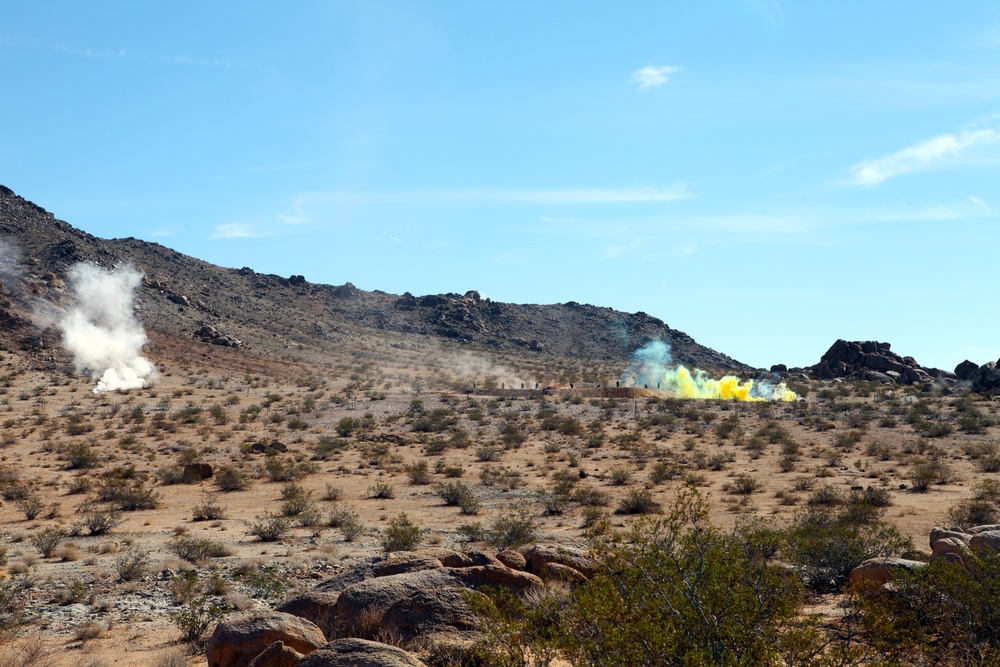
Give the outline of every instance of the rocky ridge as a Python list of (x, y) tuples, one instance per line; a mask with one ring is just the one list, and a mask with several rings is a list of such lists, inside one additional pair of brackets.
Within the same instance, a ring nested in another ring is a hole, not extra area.
[(144, 325), (162, 333), (217, 346), (240, 348), (242, 354), (291, 354), (303, 359), (330, 351), (359, 336), (383, 337), (397, 345), (402, 341), (451, 345), (474, 350), (511, 352), (540, 358), (565, 357), (587, 360), (626, 361), (637, 348), (654, 339), (670, 343), (675, 360), (690, 366), (739, 372), (753, 371), (749, 366), (701, 345), (684, 333), (645, 313), (628, 313), (574, 302), (546, 305), (501, 303), (481, 296), (477, 291), (420, 296), (361, 290), (349, 282), (339, 286), (311, 283), (299, 274), (286, 277), (259, 273), (248, 267), (237, 269), (216, 266), (157, 244), (133, 238), (104, 240), (77, 229), (40, 207), (0, 185), (0, 238), (10, 252), (1, 267), (0, 317), (5, 333), (23, 346), (45, 347), (58, 336), (33, 325), (30, 313), (40, 302), (55, 310), (67, 304), (66, 271), (77, 262), (92, 262), (107, 268), (131, 264), (145, 275), (137, 302), (137, 313)]

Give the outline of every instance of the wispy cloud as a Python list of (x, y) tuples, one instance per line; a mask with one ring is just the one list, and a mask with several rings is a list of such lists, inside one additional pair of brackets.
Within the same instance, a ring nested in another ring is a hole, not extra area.
[(670, 75), (675, 74), (683, 69), (679, 66), (649, 66), (636, 69), (631, 76), (631, 81), (637, 85), (639, 91), (644, 92), (665, 84), (670, 80)]
[(972, 131), (964, 131), (957, 134), (944, 134), (882, 157), (861, 162), (848, 169), (852, 176), (848, 184), (862, 186), (872, 186), (906, 173), (932, 168), (956, 159), (964, 152), (978, 145), (991, 144), (1000, 141), (1000, 134), (993, 128)]
[[(229, 60), (216, 59), (193, 56), (188, 54), (168, 55), (161, 55), (137, 53), (122, 48), (112, 49), (101, 49), (83, 48), (63, 43), (48, 43), (23, 41), (6, 38), (0, 38), (0, 47), (37, 49), (72, 56), (94, 59), (120, 59), (193, 66), (232, 69), (248, 69), (247, 67)], [(272, 67), (250, 67), (263, 71), (273, 71)]]
[(652, 218), (617, 218), (610, 220), (588, 218), (540, 216), (535, 227), (518, 227), (519, 231), (585, 236), (604, 240), (605, 255), (622, 257), (627, 251), (653, 244), (651, 239), (660, 239), (667, 235), (674, 239), (723, 240), (728, 242), (757, 243), (790, 240), (810, 243), (821, 237), (820, 232), (843, 227), (885, 224), (947, 223), (996, 216), (997, 212), (979, 197), (970, 197), (965, 201), (949, 204), (935, 204), (892, 208), (844, 209), (808, 209), (775, 213), (744, 213), (690, 216), (682, 215)]
[(286, 224), (299, 224), (311, 222), (314, 218), (311, 211), (315, 206), (332, 205), (350, 206), (367, 205), (459, 205), (482, 204), (541, 205), (585, 205), (659, 203), (677, 201), (691, 196), (689, 188), (683, 182), (667, 187), (536, 189), (520, 188), (420, 189), (372, 191), (357, 191), (339, 190), (301, 193), (293, 197), (288, 210), (277, 215), (277, 221)]
[(217, 225), (211, 237), (215, 239), (256, 238), (264, 237), (269, 235), (254, 224), (235, 223)]
[(887, 223), (902, 222), (920, 222), (949, 221), (995, 215), (995, 211), (984, 201), (977, 197), (969, 197), (966, 203), (945, 205), (939, 204), (931, 204), (920, 207), (904, 207), (888, 209), (868, 209), (856, 218), (857, 222)]

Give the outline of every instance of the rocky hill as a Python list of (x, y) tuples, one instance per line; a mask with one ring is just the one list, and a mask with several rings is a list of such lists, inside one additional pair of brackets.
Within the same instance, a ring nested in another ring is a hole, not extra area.
[(360, 290), (350, 283), (338, 286), (311, 283), (301, 276), (283, 277), (258, 273), (250, 268), (224, 268), (190, 257), (163, 246), (133, 238), (103, 240), (77, 229), (0, 185), (0, 282), (0, 319), (5, 335), (22, 345), (52, 347), (58, 333), (45, 327), (30, 313), (67, 305), (66, 270), (77, 262), (92, 262), (108, 268), (129, 263), (145, 275), (137, 302), (138, 316), (149, 330), (201, 344), (240, 348), (241, 354), (281, 354), (303, 359), (328, 351), (360, 336), (385, 339), (395, 346), (432, 342), (474, 350), (511, 352), (530, 358), (625, 362), (638, 347), (653, 339), (670, 343), (675, 361), (696, 367), (742, 372), (753, 368), (697, 343), (689, 336), (644, 313), (627, 313), (573, 302), (549, 305), (508, 304), (481, 298), (477, 292), (419, 296)]
[(890, 343), (875, 341), (848, 341), (841, 339), (836, 341), (822, 357), (819, 363), (807, 369), (817, 379), (847, 378), (880, 382), (886, 384), (925, 384), (934, 382), (950, 385), (957, 379), (954, 373), (934, 368), (922, 367), (913, 357), (900, 355), (892, 351)]

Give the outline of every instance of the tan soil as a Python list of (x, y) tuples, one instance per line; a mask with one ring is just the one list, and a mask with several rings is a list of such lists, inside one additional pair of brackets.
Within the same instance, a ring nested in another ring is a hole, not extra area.
[[(203, 536), (225, 543), (233, 553), (199, 569), (205, 579), (214, 567), (247, 605), (272, 606), (279, 600), (250, 600), (232, 570), (239, 564), (278, 566), (299, 589), (379, 550), (378, 532), (402, 512), (427, 531), (425, 544), (462, 548), (457, 528), (473, 520), (487, 522), (506, 507), (525, 505), (539, 523), (540, 540), (585, 546), (581, 507), (572, 502), (562, 516), (543, 516), (535, 492), (553, 489), (561, 472), (610, 495), (609, 520), (617, 528), (628, 520), (612, 512), (625, 492), (646, 486), (665, 507), (683, 484), (678, 478), (655, 486), (647, 478), (657, 459), (670, 458), (711, 498), (713, 521), (726, 527), (751, 514), (784, 521), (804, 505), (810, 491), (793, 491), (799, 477), (847, 491), (851, 486), (884, 485), (893, 491), (887, 518), (924, 549), (930, 527), (944, 523), (948, 508), (971, 495), (973, 484), (983, 477), (965, 451), (971, 445), (995, 442), (996, 426), (977, 436), (960, 433), (922, 441), (948, 463), (953, 477), (924, 494), (901, 489), (914, 456), (900, 451), (917, 447), (920, 437), (900, 414), (892, 429), (878, 425), (894, 409), (905, 410), (921, 397), (909, 389), (893, 389), (878, 397), (854, 395), (845, 387), (812, 383), (809, 396), (798, 404), (746, 405), (710, 402), (684, 403), (672, 423), (645, 424), (662, 405), (657, 393), (560, 389), (548, 392), (413, 392), (411, 381), (425, 371), (417, 363), (360, 390), (356, 376), (372, 373), (361, 358), (337, 360), (339, 370), (321, 371), (160, 338), (152, 346), (160, 374), (153, 387), (126, 393), (93, 395), (89, 379), (32, 368), (31, 359), (7, 352), (0, 366), (5, 380), (0, 402), (0, 461), (58, 510), (54, 517), (27, 521), (12, 500), (0, 504), (0, 538), (8, 550), (6, 576), (28, 573), (34, 583), (25, 600), (28, 620), (13, 636), (43, 637), (55, 665), (156, 665), (165, 655), (185, 651), (189, 665), (204, 664), (202, 654), (188, 650), (170, 617), (169, 584), (159, 572), (185, 567), (167, 548), (175, 534)], [(326, 516), (333, 503), (322, 499), (328, 484), (342, 489), (340, 504), (355, 508), (366, 528), (363, 538), (347, 543), (338, 530), (295, 528), (281, 542), (261, 543), (249, 536), (245, 520), (280, 509), (282, 485), (263, 474), (265, 456), (244, 451), (251, 444), (278, 441), (289, 447), (281, 461), (309, 463), (318, 438), (335, 434), (340, 419), (367, 417), (375, 424), (351, 435), (348, 449), (315, 463), (318, 469), (300, 480)], [(125, 513), (126, 521), (110, 535), (66, 537), (79, 549), (76, 560), (42, 559), (29, 539), (49, 525), (71, 530), (84, 495), (68, 495), (69, 487), (79, 475), (94, 480), (127, 465), (161, 496), (157, 509)], [(210, 479), (196, 484), (161, 485), (156, 472), (179, 461), (191, 447), (216, 468), (233, 464), (257, 478), (248, 490), (223, 494)], [(461, 479), (480, 494), (483, 510), (473, 518), (443, 504), (432, 485), (411, 485), (404, 465), (427, 459), (432, 483), (451, 481), (434, 469), (441, 458), (464, 471)], [(760, 456), (713, 432), (722, 420), (735, 416), (746, 438), (770, 421), (781, 425), (801, 448), (792, 471), (780, 472), (781, 444), (769, 444)], [(470, 446), (428, 456), (425, 445), (444, 434), (415, 432), (408, 412), (416, 399), (429, 411), (445, 407), (470, 436)], [(841, 412), (834, 408), (848, 402), (873, 406), (862, 439), (830, 465), (835, 438), (851, 429), (847, 421), (859, 411)], [(150, 574), (140, 582), (118, 583), (114, 562), (129, 544), (151, 551)], [(478, 461), (477, 448), (500, 442), (500, 427), (509, 420), (517, 423), (528, 439), (493, 463)], [(543, 405), (582, 424), (579, 435), (540, 429), (536, 414)], [(91, 441), (99, 466), (83, 472), (66, 469), (65, 447)], [(483, 485), (478, 474), (487, 466), (520, 472), (522, 485), (511, 489)], [(224, 508), (227, 519), (192, 522), (193, 509), (209, 495)], [(741, 497), (724, 490), (742, 472), (761, 483), (760, 491)], [(866, 455), (866, 446), (878, 440), (896, 449), (888, 462)], [(239, 424), (240, 411), (270, 398), (277, 399), (250, 423)], [(87, 590), (77, 607), (57, 603), (78, 579)], [(369, 488), (378, 481), (393, 485), (393, 499), (369, 499)], [(730, 457), (721, 470), (699, 469), (698, 458)], [(932, 405), (947, 421), (956, 418), (947, 398), (936, 397)], [(73, 413), (94, 428), (77, 436), (67, 433)], [(190, 424), (174, 419), (189, 404), (205, 410)], [(604, 442), (600, 447), (587, 447), (594, 422), (603, 424)], [(628, 483), (615, 487), (610, 477), (616, 467), (631, 471)], [(142, 405), (146, 418), (142, 424), (125, 423), (123, 416)], [(223, 404), (228, 423), (218, 425), (207, 410)], [(371, 447), (389, 442), (381, 463), (372, 464)], [(818, 600), (815, 609), (835, 614), (835, 602)], [(976, 407), (995, 418), (994, 404), (983, 401)], [(170, 428), (151, 429), (158, 412)], [(301, 431), (288, 428), (295, 418), (305, 423)]]

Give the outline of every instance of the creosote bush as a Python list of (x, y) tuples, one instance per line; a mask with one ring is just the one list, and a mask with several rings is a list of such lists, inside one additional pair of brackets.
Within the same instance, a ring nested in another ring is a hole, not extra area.
[(1000, 554), (987, 547), (980, 551), (969, 551), (963, 554), (964, 565), (939, 559), (922, 568), (894, 576), (892, 595), (857, 595), (853, 600), (860, 617), (859, 625), (868, 646), (884, 661), (878, 664), (897, 666), (923, 664), (960, 665), (1000, 665), (1000, 607), (995, 603), (1000, 591)]
[(752, 525), (724, 533), (708, 523), (706, 502), (695, 490), (684, 490), (662, 518), (639, 518), (626, 533), (595, 543), (592, 552), (599, 566), (591, 580), (560, 593), (550, 590), (520, 598), (490, 590), (488, 602), (469, 595), (467, 603), (482, 615), (485, 639), (480, 649), (487, 665), (548, 665), (557, 656), (572, 663), (616, 667), (650, 665), (705, 666), (808, 665), (811, 661), (796, 659), (801, 654), (813, 659), (823, 648), (820, 640), (797, 622), (804, 588), (791, 571), (770, 561), (778, 546), (775, 533)]
[(279, 541), (291, 527), (291, 521), (287, 517), (274, 515), (275, 514), (265, 513), (257, 516), (254, 520), (245, 522), (247, 527), (247, 532), (263, 542), (272, 542)]
[(188, 535), (181, 535), (174, 538), (168, 548), (176, 555), (184, 560), (200, 565), (204, 565), (211, 559), (232, 555), (232, 550), (223, 543), (216, 540)]
[(806, 508), (797, 515), (785, 530), (782, 552), (787, 561), (797, 567), (809, 588), (819, 592), (839, 591), (844, 587), (851, 571), (865, 560), (872, 558), (895, 556), (913, 549), (913, 542), (897, 530), (879, 519), (880, 509), (867, 505), (850, 503), (843, 507), (835, 509), (817, 506)]
[(414, 550), (422, 541), (425, 531), (409, 519), (405, 513), (402, 513), (390, 521), (389, 525), (383, 532), (380, 539), (380, 546), (384, 552), (407, 551)]

